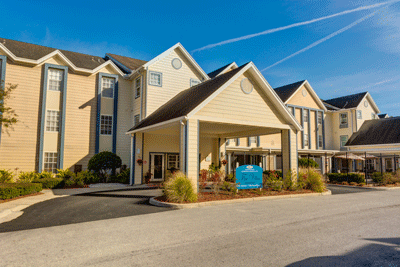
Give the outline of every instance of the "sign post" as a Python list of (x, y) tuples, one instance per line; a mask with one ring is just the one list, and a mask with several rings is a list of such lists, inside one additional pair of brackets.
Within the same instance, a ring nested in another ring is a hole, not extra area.
[(237, 168), (236, 169), (236, 178), (237, 188), (238, 190), (245, 189), (253, 189), (260, 188), (260, 190), (263, 186), (262, 182), (263, 182), (262, 176), (263, 174), (263, 169), (260, 167), (256, 165), (243, 165)]

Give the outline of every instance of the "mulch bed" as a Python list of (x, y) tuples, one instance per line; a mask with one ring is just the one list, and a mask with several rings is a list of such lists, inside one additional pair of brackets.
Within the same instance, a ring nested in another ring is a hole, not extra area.
[[(240, 190), (235, 196), (232, 192), (222, 191), (218, 194), (214, 194), (213, 192), (202, 192), (198, 194), (198, 199), (197, 203), (203, 202), (223, 200), (249, 198), (265, 196), (291, 195), (297, 194), (316, 193), (310, 190), (292, 191), (274, 191), (266, 189), (260, 190)], [(164, 202), (168, 202), (165, 196), (161, 196), (154, 198), (158, 201)]]
[(11, 201), (27, 197), (32, 196), (41, 195), (45, 193), (39, 192), (35, 193), (30, 194), (17, 197), (9, 199), (4, 200), (0, 200), (0, 203), (8, 202)]

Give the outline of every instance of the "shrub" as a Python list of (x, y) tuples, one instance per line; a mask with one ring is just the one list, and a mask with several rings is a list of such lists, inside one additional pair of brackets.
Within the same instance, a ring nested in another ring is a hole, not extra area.
[(127, 169), (118, 174), (118, 175), (111, 177), (110, 182), (117, 183), (129, 184), (130, 180), (130, 170), (128, 167)]
[(310, 167), (313, 168), (318, 168), (319, 166), (317, 162), (315, 160), (306, 158), (299, 158), (298, 163), (299, 167), (306, 168)]
[(6, 183), (4, 184), (0, 184), (0, 199), (9, 199), (14, 198), (20, 196), (26, 195), (39, 192), (43, 189), (41, 184), (31, 183)]
[(61, 179), (65, 181), (68, 180), (74, 180), (76, 176), (75, 173), (74, 173), (69, 169), (64, 170), (60, 169), (57, 169), (58, 173), (57, 173), (56, 177)]
[(44, 171), (40, 173), (39, 173), (37, 178), (40, 179), (54, 178), (55, 177), (54, 173), (45, 171)]
[(305, 188), (311, 190), (315, 192), (321, 193), (325, 191), (325, 185), (323, 181), (322, 175), (316, 171), (312, 169), (309, 169), (307, 172), (306, 184)]
[(116, 169), (121, 167), (122, 161), (120, 157), (114, 153), (106, 151), (103, 151), (93, 156), (89, 161), (88, 165), (88, 169), (92, 171), (98, 175), (104, 180), (106, 179), (106, 175), (107, 171), (111, 170), (113, 175), (114, 174)]
[(61, 188), (64, 186), (65, 182), (65, 181), (59, 178), (45, 178), (37, 179), (37, 178), (32, 181), (32, 183), (38, 184), (42, 184), (41, 185), (43, 189), (48, 189)]
[(215, 165), (214, 164), (213, 162), (210, 166), (209, 164), (209, 171), (213, 173), (218, 172), (220, 169), (220, 167)]
[(274, 170), (271, 171), (267, 170), (262, 173), (268, 176), (272, 173), (276, 174), (278, 177), (283, 177), (282, 171), (278, 171)]
[(235, 183), (236, 181), (236, 180), (233, 174), (230, 174), (225, 177), (225, 181)]
[(164, 194), (168, 201), (173, 202), (181, 203), (186, 202), (197, 202), (197, 194), (194, 193), (194, 189), (192, 184), (190, 180), (181, 172), (176, 172), (171, 179), (164, 184)]
[(18, 181), (18, 182), (31, 183), (33, 180), (38, 179), (39, 175), (38, 173), (34, 172), (22, 172), (19, 174)]
[(365, 178), (363, 174), (353, 173), (347, 173), (349, 174), (343, 173), (328, 173), (327, 175), (328, 177), (330, 182), (340, 183), (345, 182), (349, 183), (353, 182), (358, 183), (365, 183)]
[(283, 181), (283, 189), (286, 190), (296, 190), (296, 185), (294, 181), (296, 176), (296, 173), (294, 173), (290, 170), (289, 170), (286, 175), (284, 180)]
[(278, 174), (277, 172), (273, 171), (272, 171), (268, 173), (270, 174), (264, 174), (263, 177), (263, 186), (273, 190), (276, 191), (281, 191), (283, 188), (283, 183), (282, 179)]
[(89, 185), (89, 184), (98, 183), (99, 181), (99, 177), (92, 172), (87, 170), (86, 171), (82, 171), (76, 174), (77, 179), (79, 180), (83, 180), (84, 184)]
[(236, 184), (230, 183), (226, 181), (224, 182), (223, 183), (221, 187), (221, 190), (227, 191), (235, 193), (237, 192), (237, 188)]
[(14, 176), (12, 172), (4, 169), (2, 170), (0, 170), (0, 183), (12, 183), (13, 181), (13, 176)]

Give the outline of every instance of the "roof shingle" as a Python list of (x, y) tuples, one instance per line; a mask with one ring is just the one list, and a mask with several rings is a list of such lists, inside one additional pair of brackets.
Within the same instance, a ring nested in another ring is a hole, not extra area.
[(296, 90), (306, 81), (304, 80), (290, 84), (286, 85), (280, 87), (274, 88), (275, 91), (284, 103), (296, 92)]
[(354, 108), (358, 106), (367, 93), (368, 92), (364, 92), (356, 94), (350, 95), (349, 95), (332, 99), (326, 100), (323, 101), (331, 105), (340, 109), (343, 109)]
[(119, 62), (126, 67), (133, 71), (137, 69), (146, 63), (148, 62), (143, 60), (127, 57), (114, 54), (107, 53), (106, 55), (110, 56), (111, 57)]

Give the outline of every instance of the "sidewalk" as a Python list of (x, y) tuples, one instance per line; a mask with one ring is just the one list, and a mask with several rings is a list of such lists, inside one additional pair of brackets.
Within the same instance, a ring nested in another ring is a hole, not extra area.
[(97, 184), (92, 187), (88, 188), (66, 189), (46, 189), (42, 190), (43, 194), (39, 195), (26, 197), (1, 203), (0, 204), (0, 224), (15, 219), (23, 214), (22, 210), (34, 204), (56, 198), (74, 195), (88, 193), (124, 189), (128, 190), (132, 189), (149, 188), (149, 186), (145, 185), (135, 185), (131, 186), (127, 185), (109, 184), (111, 185), (103, 184)]

